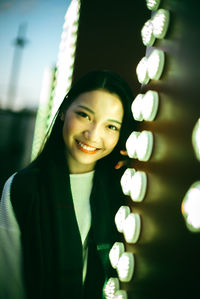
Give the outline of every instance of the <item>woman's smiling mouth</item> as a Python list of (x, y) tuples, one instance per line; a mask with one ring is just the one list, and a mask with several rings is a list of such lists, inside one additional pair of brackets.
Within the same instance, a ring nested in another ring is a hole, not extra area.
[(75, 139), (78, 149), (85, 153), (90, 154), (95, 154), (99, 149), (95, 147), (89, 145), (81, 141), (79, 141)]

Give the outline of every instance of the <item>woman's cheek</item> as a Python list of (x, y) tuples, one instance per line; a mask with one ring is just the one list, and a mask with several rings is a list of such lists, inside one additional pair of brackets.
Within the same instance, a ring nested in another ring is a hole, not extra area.
[(119, 135), (115, 136), (113, 137), (115, 138), (112, 138), (108, 139), (110, 138), (107, 139), (109, 143), (108, 147), (108, 149), (109, 147), (111, 152), (115, 147), (117, 144), (119, 139)]

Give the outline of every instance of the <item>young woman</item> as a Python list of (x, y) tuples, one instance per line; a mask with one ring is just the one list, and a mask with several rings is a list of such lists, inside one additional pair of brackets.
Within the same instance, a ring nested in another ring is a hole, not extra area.
[(121, 170), (115, 170), (119, 167), (120, 150), (124, 150), (126, 140), (135, 125), (131, 113), (131, 105), (133, 98), (131, 90), (123, 79), (114, 73), (105, 70), (90, 72), (83, 77), (73, 86), (64, 99), (57, 113), (42, 150), (36, 159), (26, 168), (16, 173), (6, 182), (2, 196), (0, 214), (0, 298), (54, 298), (58, 299), (65, 298), (102, 298), (103, 285), (107, 278), (114, 275), (109, 262), (108, 253), (114, 242), (119, 239), (114, 223), (114, 217), (120, 205), (124, 204), (124, 199), (119, 182), (122, 174)]

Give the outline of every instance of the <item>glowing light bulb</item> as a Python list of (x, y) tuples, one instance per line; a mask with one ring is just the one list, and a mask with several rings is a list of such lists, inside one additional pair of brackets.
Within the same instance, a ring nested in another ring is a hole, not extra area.
[(121, 206), (115, 216), (115, 222), (117, 229), (121, 234), (123, 231), (124, 222), (126, 218), (130, 213), (130, 208), (127, 206)]
[(153, 136), (152, 132), (144, 130), (144, 131), (141, 132), (137, 138), (137, 142), (136, 151), (137, 156), (140, 161), (145, 161), (149, 160), (150, 157), (152, 152), (153, 144)]
[(127, 297), (128, 299), (127, 294), (125, 290), (120, 290), (116, 291), (116, 292), (114, 296), (114, 299), (127, 299)]
[(109, 253), (109, 257), (112, 267), (116, 269), (120, 257), (124, 251), (124, 244), (121, 242), (115, 242), (111, 249)]
[(126, 149), (129, 157), (132, 158), (137, 158), (136, 152), (137, 138), (139, 134), (139, 132), (133, 131), (129, 137), (128, 138), (126, 142)]
[(187, 228), (191, 231), (194, 232), (200, 232), (200, 181), (198, 181), (193, 184), (192, 185), (187, 192), (182, 202), (181, 209), (182, 213), (186, 223)]
[(163, 71), (164, 65), (164, 53), (162, 50), (154, 49), (150, 55), (148, 59), (147, 67), (148, 73), (149, 78), (156, 80), (157, 80), (160, 78)]
[(149, 78), (147, 69), (148, 65), (148, 61), (147, 57), (143, 57), (138, 64), (136, 68), (136, 72), (138, 80), (141, 84), (147, 84), (149, 82)]
[(121, 181), (120, 181), (123, 193), (126, 195), (130, 195), (130, 189), (132, 176), (134, 175), (135, 171), (135, 169), (133, 168), (127, 168), (121, 178)]
[(158, 110), (159, 101), (159, 97), (157, 92), (155, 91), (149, 90), (144, 94), (143, 99), (142, 111), (143, 119), (147, 121), (150, 121), (154, 120)]
[(111, 277), (107, 282), (104, 287), (104, 294), (106, 299), (112, 299), (114, 298), (114, 294), (115, 294), (118, 289), (119, 291), (119, 282), (118, 278)]
[[(158, 110), (159, 98), (158, 94), (156, 91), (150, 90), (143, 94), (138, 94), (134, 100), (131, 107), (133, 118), (138, 121), (144, 121), (142, 120), (150, 121), (154, 120)], [(131, 142), (133, 146), (133, 141), (135, 144), (135, 138), (138, 136), (131, 136), (130, 144), (129, 149), (131, 145)], [(134, 158), (135, 154), (135, 153), (128, 157)]]
[(153, 28), (154, 30), (153, 23), (150, 21), (152, 20), (148, 20), (144, 25), (141, 31), (142, 40), (144, 45), (147, 46), (152, 46), (155, 40), (155, 37), (153, 33)]
[(142, 111), (142, 100), (144, 95), (142, 94), (138, 94), (134, 100), (131, 106), (132, 114), (133, 114), (133, 118), (138, 121), (142, 121), (143, 120)]
[(169, 11), (164, 9), (159, 9), (155, 14), (152, 19), (153, 27), (153, 35), (157, 38), (161, 39), (164, 38), (168, 29), (169, 23), (169, 17), (170, 19)]
[(140, 215), (136, 213), (130, 213), (125, 220), (123, 228), (123, 232), (126, 242), (129, 243), (133, 244), (137, 242), (140, 234), (141, 228), (141, 224)]
[(132, 279), (134, 268), (134, 255), (132, 253), (128, 252), (124, 252), (121, 256), (118, 263), (117, 267), (118, 277), (119, 275), (119, 280), (124, 282), (128, 282)]
[(131, 199), (135, 202), (141, 202), (144, 198), (146, 193), (147, 185), (147, 178), (146, 173), (141, 171), (137, 171), (132, 178), (132, 182), (130, 195)]
[(157, 8), (158, 8), (160, 4), (160, 0), (146, 0), (146, 4), (148, 9), (151, 10), (157, 10)]
[[(134, 168), (130, 168), (126, 169), (121, 179), (121, 184), (123, 192), (126, 195), (130, 195), (133, 201), (137, 202), (141, 202), (144, 198), (146, 192), (147, 184), (147, 178), (146, 173), (141, 171), (137, 171), (136, 172)], [(122, 218), (124, 222), (124, 218), (123, 218), (125, 213), (124, 208), (126, 206), (122, 206), (122, 210), (119, 209), (119, 216), (117, 212), (116, 216), (119, 218), (119, 224), (120, 222), (121, 224)], [(130, 212), (130, 208), (128, 212), (126, 210), (126, 217)]]
[(194, 127), (192, 134), (192, 142), (194, 151), (197, 159), (200, 161), (200, 117)]

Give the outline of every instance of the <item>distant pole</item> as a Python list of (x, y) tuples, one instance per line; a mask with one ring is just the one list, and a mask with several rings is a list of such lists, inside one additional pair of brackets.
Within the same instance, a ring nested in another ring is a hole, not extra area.
[(15, 49), (12, 63), (11, 72), (8, 90), (8, 99), (7, 97), (8, 106), (11, 108), (13, 105), (14, 104), (17, 93), (17, 89), (19, 78), (20, 69), (21, 65), (23, 49), (26, 45), (28, 41), (27, 40), (25, 37), (26, 32), (27, 28), (27, 24), (25, 23), (19, 25), (18, 34), (14, 42)]

